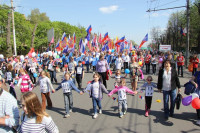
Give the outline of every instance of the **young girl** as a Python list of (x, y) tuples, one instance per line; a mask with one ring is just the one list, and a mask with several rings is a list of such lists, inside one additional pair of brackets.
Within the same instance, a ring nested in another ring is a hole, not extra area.
[(101, 76), (97, 73), (96, 72), (93, 76), (93, 80), (94, 79), (91, 83), (89, 87), (84, 91), (89, 91), (90, 93), (90, 97), (92, 98), (93, 106), (94, 116), (93, 114), (93, 119), (96, 119), (98, 116), (96, 107), (98, 106), (99, 108), (99, 114), (103, 113), (102, 112), (101, 99), (102, 101), (103, 96), (102, 92), (106, 92), (104, 93), (108, 94), (108, 92), (103, 84), (99, 81), (100, 77)]
[(55, 124), (51, 117), (43, 110), (40, 102), (36, 94), (32, 92), (28, 92), (22, 95), (22, 97), (21, 102), (22, 100), (23, 111), (21, 117), (21, 125), (18, 129), (18, 131), (19, 133), (28, 132), (34, 132), (34, 133), (38, 132), (43, 133), (48, 132), (55, 133), (59, 133), (58, 127)]
[(21, 88), (20, 89), (22, 93), (24, 93), (32, 90), (33, 85), (32, 81), (31, 81), (29, 76), (26, 71), (22, 68), (19, 70), (20, 77), (19, 75), (19, 80), (17, 86), (20, 86), (21, 84)]
[(125, 79), (122, 79), (120, 82), (120, 86), (111, 91), (108, 95), (109, 97), (113, 94), (117, 92), (118, 92), (118, 102), (119, 116), (120, 118), (124, 117), (122, 116), (125, 115), (127, 110), (127, 101), (126, 96), (127, 98), (126, 93), (135, 94), (137, 94), (137, 91), (133, 92), (133, 91), (126, 87), (126, 84)]
[(15, 74), (15, 72), (11, 64), (8, 64), (7, 67), (7, 72), (5, 74), (5, 78), (9, 85), (10, 85), (10, 89), (9, 92), (17, 99), (15, 90), (11, 85), (12, 82), (14, 82)]
[(46, 108), (46, 102), (47, 100), (48, 108), (52, 108), (52, 102), (50, 98), (50, 90), (51, 88), (52, 92), (56, 92), (55, 91), (52, 85), (50, 80), (47, 76), (46, 72), (44, 71), (43, 70), (40, 74), (40, 77), (39, 77), (37, 82), (34, 87), (36, 87), (39, 83), (40, 87), (41, 94), (42, 100), (42, 107), (45, 112)]
[(152, 55), (151, 61), (152, 67), (152, 71), (154, 76), (156, 73), (156, 68), (157, 60), (155, 55)]
[(154, 90), (153, 88), (157, 88), (157, 85), (153, 83), (152, 84), (153, 79), (152, 76), (148, 76), (146, 80), (148, 82), (146, 82), (142, 85), (138, 91), (141, 92), (139, 91), (143, 88), (145, 88), (145, 116), (148, 117), (149, 115), (150, 110), (152, 101), (152, 98)]
[(65, 79), (63, 80), (58, 88), (56, 88), (56, 92), (57, 91), (62, 88), (63, 90), (64, 100), (65, 104), (65, 108), (66, 114), (65, 113), (64, 118), (66, 118), (70, 116), (69, 113), (72, 112), (73, 105), (72, 90), (73, 89), (82, 95), (83, 93), (82, 91), (78, 90), (78, 89), (75, 85), (70, 79), (70, 75), (71, 76), (69, 72), (68, 72), (66, 73), (65, 74)]
[(115, 78), (114, 88), (115, 86), (115, 88), (119, 87), (122, 76), (121, 77), (121, 72), (122, 71), (118, 70), (115, 72), (115, 76), (111, 78)]

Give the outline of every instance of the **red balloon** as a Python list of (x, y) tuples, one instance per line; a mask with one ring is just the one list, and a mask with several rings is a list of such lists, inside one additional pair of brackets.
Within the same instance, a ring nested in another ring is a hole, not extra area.
[(85, 61), (82, 61), (83, 66), (85, 63)]
[(197, 96), (197, 98), (193, 99), (191, 104), (194, 109), (200, 109), (200, 100)]
[(66, 68), (69, 66), (66, 64), (63, 66)]
[(93, 81), (88, 81), (87, 84), (89, 84)]

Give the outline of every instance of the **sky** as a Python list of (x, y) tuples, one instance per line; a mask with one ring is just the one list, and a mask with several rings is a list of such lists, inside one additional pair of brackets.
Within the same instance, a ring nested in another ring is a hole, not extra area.
[[(149, 41), (143, 45), (146, 46), (152, 41), (150, 32), (153, 27), (159, 27), (163, 31), (165, 30), (170, 14), (181, 10), (185, 10), (185, 8), (169, 10), (148, 13), (147, 10), (150, 9), (157, 9), (173, 7), (182, 6), (186, 6), (186, 0), (13, 0), (14, 5), (17, 11), (28, 16), (34, 8), (38, 8), (41, 12), (45, 12), (51, 21), (61, 21), (66, 22), (72, 25), (80, 25), (86, 28), (90, 25), (92, 26), (92, 33), (101, 33), (102, 37), (107, 31), (110, 38), (120, 38), (124, 36), (129, 40), (133, 40), (139, 45), (148, 32), (149, 37)], [(0, 4), (5, 4), (10, 5), (10, 0), (0, 0)], [(192, 3), (195, 0), (191, 0)]]

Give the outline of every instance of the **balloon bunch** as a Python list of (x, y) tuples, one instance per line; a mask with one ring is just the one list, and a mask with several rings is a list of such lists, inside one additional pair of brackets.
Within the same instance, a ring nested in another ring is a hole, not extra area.
[(194, 109), (200, 109), (200, 100), (198, 94), (194, 93), (190, 94), (192, 95), (183, 98), (182, 100), (182, 104), (185, 106), (187, 106), (191, 104)]

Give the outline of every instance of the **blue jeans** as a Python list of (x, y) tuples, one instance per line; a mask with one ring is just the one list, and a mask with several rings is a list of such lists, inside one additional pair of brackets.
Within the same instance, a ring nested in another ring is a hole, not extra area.
[(118, 103), (118, 107), (119, 115), (123, 115), (123, 110), (124, 112), (127, 111), (127, 100), (119, 100)]
[(73, 99), (72, 94), (64, 93), (63, 92), (64, 98), (65, 108), (66, 114), (69, 114), (69, 110), (73, 108)]
[(87, 72), (89, 72), (89, 64), (85, 64), (86, 66)]
[(51, 79), (52, 84), (53, 82), (53, 78), (56, 83), (57, 83), (56, 75), (56, 71), (49, 71)]
[[(164, 111), (165, 117), (168, 117), (170, 115), (168, 114), (173, 115), (174, 113), (175, 104), (176, 94), (176, 89), (168, 91), (163, 91), (163, 95), (164, 107)], [(171, 105), (170, 106), (170, 110), (169, 107), (169, 98), (170, 96), (170, 101)]]
[(98, 106), (100, 110), (101, 108), (101, 99), (93, 97), (92, 96), (93, 108), (94, 114), (97, 114), (97, 110), (96, 107)]

